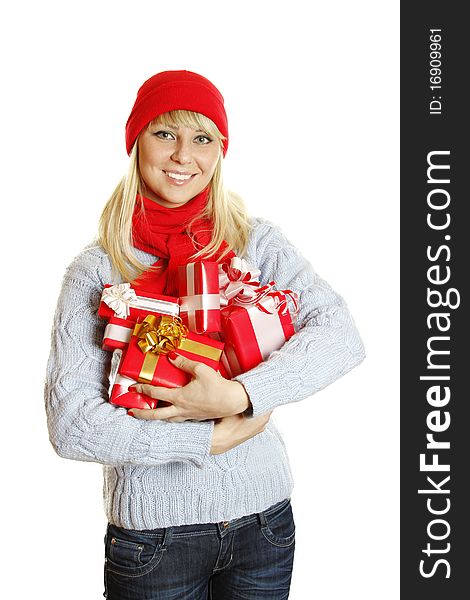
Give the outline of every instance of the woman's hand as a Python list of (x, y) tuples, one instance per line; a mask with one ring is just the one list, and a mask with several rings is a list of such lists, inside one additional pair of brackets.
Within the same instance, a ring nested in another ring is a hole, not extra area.
[(251, 406), (248, 395), (242, 385), (238, 382), (225, 379), (216, 371), (203, 363), (178, 355), (173, 359), (167, 356), (173, 365), (192, 375), (192, 379), (185, 387), (173, 388), (168, 388), (146, 384), (135, 384), (129, 389), (171, 404), (155, 409), (132, 409), (128, 414), (140, 419), (155, 420), (166, 420), (172, 422), (181, 422), (187, 420), (195, 420), (199, 421), (235, 415), (244, 411)]
[(221, 454), (250, 439), (264, 430), (270, 418), (272, 411), (256, 417), (248, 419), (242, 414), (223, 418), (216, 422), (214, 426), (211, 449), (209, 454)]

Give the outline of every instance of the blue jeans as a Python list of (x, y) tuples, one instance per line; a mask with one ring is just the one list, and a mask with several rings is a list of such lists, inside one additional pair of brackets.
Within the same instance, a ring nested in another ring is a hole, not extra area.
[(110, 600), (281, 600), (288, 599), (293, 566), (295, 543), (295, 526), (290, 497), (264, 511), (227, 522), (186, 525), (150, 530), (132, 530), (120, 528), (108, 523), (105, 540), (104, 596)]

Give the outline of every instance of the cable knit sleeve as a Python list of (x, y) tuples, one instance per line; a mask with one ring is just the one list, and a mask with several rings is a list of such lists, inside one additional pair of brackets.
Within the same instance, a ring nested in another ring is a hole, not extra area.
[(273, 409), (277, 406), (302, 400), (321, 390), (349, 371), (365, 358), (364, 346), (344, 300), (315, 272), (312, 266), (286, 237), (278, 227), (266, 220), (255, 219), (253, 234), (245, 258), (261, 270), (260, 282), (264, 284), (275, 279), (277, 289), (290, 289), (299, 293), (300, 310), (295, 325), (296, 333), (279, 350), (272, 353), (267, 360), (249, 371), (233, 378), (244, 385), (253, 408), (245, 414), (254, 417)]
[(48, 363), (45, 390), (45, 401), (50, 441), (59, 456), (75, 460), (96, 462), (108, 465), (140, 464), (153, 465), (175, 461), (182, 461), (201, 466), (209, 454), (214, 421), (175, 423), (139, 420), (127, 415), (126, 409), (108, 403), (109, 374), (111, 354), (100, 349), (105, 323), (97, 314), (103, 283), (100, 272), (104, 261), (110, 261), (99, 246), (85, 250), (71, 265), (65, 275), (55, 315), (52, 331), (52, 345)]

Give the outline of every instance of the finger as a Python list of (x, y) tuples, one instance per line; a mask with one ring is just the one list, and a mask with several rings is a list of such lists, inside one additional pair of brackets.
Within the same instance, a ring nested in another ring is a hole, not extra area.
[(127, 413), (136, 418), (144, 420), (162, 420), (177, 417), (181, 416), (180, 415), (177, 408), (173, 406), (154, 409), (139, 409), (133, 408)]
[(138, 383), (129, 387), (129, 390), (144, 394), (154, 399), (162, 400), (170, 402), (173, 404), (174, 399), (177, 392), (175, 388), (168, 388), (159, 386), (155, 386), (150, 384), (144, 384)]
[(195, 361), (190, 359), (186, 357), (173, 352), (168, 355), (171, 364), (192, 375), (195, 377), (199, 375), (202, 370), (203, 372), (206, 368), (210, 369), (210, 367), (199, 361)]

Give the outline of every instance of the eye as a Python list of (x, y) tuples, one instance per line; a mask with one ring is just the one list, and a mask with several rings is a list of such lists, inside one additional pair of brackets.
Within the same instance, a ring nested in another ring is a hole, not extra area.
[(172, 133), (168, 131), (162, 130), (156, 131), (153, 135), (161, 139), (166, 140), (170, 139), (174, 139), (174, 137)]
[(195, 138), (198, 144), (205, 145), (211, 143), (213, 140), (209, 137), (204, 135), (200, 135)]

